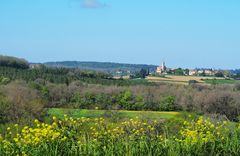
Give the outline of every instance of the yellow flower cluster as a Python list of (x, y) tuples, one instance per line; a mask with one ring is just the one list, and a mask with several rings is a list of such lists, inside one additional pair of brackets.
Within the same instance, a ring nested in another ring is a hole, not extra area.
[(118, 124), (110, 123), (103, 118), (93, 118), (93, 119), (81, 117), (75, 119), (66, 115), (65, 114), (63, 120), (59, 120), (55, 117), (52, 118), (52, 123), (50, 124), (42, 123), (37, 120), (34, 120), (34, 126), (32, 127), (26, 126), (20, 129), (16, 124), (15, 129), (7, 127), (8, 137), (2, 137), (0, 134), (0, 140), (5, 146), (3, 147), (8, 148), (13, 145), (20, 147), (31, 146), (37, 146), (43, 143), (48, 143), (56, 141), (60, 142), (65, 141), (69, 139), (75, 139), (78, 146), (86, 142), (85, 134), (89, 135), (89, 141), (97, 142), (100, 141), (112, 141), (119, 138), (128, 137), (132, 139), (136, 138), (140, 136), (149, 135), (155, 135), (154, 133), (155, 127), (157, 122), (143, 122), (137, 118), (124, 121)]
[(203, 144), (216, 141), (216, 139), (224, 139), (224, 135), (226, 131), (228, 131), (229, 130), (223, 127), (226, 125), (226, 122), (220, 123), (218, 122), (214, 124), (209, 119), (205, 119), (202, 117), (198, 117), (200, 118), (196, 121), (192, 121), (190, 122), (184, 121), (184, 126), (180, 132), (181, 136), (181, 139), (176, 139), (176, 141), (184, 143), (193, 145), (197, 143), (203, 143)]
[(63, 136), (61, 134), (61, 131), (58, 129), (56, 121), (51, 124), (39, 123), (36, 119), (35, 121), (36, 127), (33, 128), (26, 126), (18, 133), (16, 135), (13, 139), (17, 145), (21, 146), (25, 145), (29, 145), (29, 144), (33, 145), (37, 145), (44, 142), (48, 142), (53, 141)]
[(154, 134), (154, 128), (156, 124), (155, 122), (149, 123), (140, 121), (138, 118), (134, 119), (129, 119), (131, 120), (124, 121), (116, 125), (117, 124), (110, 124), (102, 118), (97, 118), (92, 120), (92, 121), (94, 124), (90, 127), (89, 132), (90, 132), (94, 142), (99, 141), (103, 141), (107, 142), (108, 141), (113, 141), (111, 140), (122, 138), (127, 136), (128, 137), (131, 139), (141, 136), (147, 135)]
[(134, 135), (140, 135), (149, 134), (154, 131), (155, 128), (154, 127), (156, 126), (156, 122), (146, 123), (148, 122), (143, 122), (138, 119), (138, 118), (135, 120), (131, 119), (128, 121), (123, 122), (122, 124), (126, 132), (130, 133)]
[[(210, 145), (217, 141), (222, 144), (229, 139), (230, 133), (233, 133), (228, 126), (227, 122), (213, 122), (212, 120), (201, 117), (196, 120), (188, 121), (183, 121), (183, 127), (179, 123), (177, 130), (174, 129), (174, 133), (169, 134), (168, 128), (171, 128), (168, 122), (146, 121), (138, 118), (132, 119), (122, 120), (116, 123), (111, 122), (107, 119), (101, 118), (74, 118), (64, 115), (63, 119), (59, 119), (55, 117), (52, 118), (52, 122), (48, 124), (35, 120), (33, 126), (27, 126), (23, 127), (16, 125), (7, 128), (4, 135), (0, 135), (0, 152), (4, 151), (6, 156), (11, 154), (9, 153), (14, 153), (14, 155), (25, 155), (32, 151), (31, 149), (38, 149), (50, 146), (50, 148), (61, 145), (61, 147), (69, 147), (69, 151), (76, 150), (74, 151), (81, 150), (86, 151), (88, 148), (91, 152), (97, 149), (100, 151), (108, 149), (114, 149), (115, 143), (119, 145), (119, 148), (126, 145), (130, 145), (134, 148), (137, 143), (139, 147), (151, 145), (152, 147), (162, 149), (172, 147), (175, 143), (177, 148), (179, 147), (187, 149), (205, 146), (206, 144)], [(238, 124), (234, 130), (234, 133), (238, 139), (240, 135), (240, 124)]]

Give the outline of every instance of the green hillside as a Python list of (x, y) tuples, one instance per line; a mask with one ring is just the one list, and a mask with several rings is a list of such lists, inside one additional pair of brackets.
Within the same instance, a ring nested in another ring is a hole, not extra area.
[(121, 63), (103, 62), (91, 62), (73, 61), (63, 61), (61, 62), (48, 62), (44, 63), (45, 65), (53, 67), (59, 67), (76, 68), (92, 70), (95, 70), (111, 72), (119, 71), (119, 70), (123, 71), (127, 71), (134, 72), (139, 71), (142, 69), (148, 69), (151, 71), (157, 70), (156, 69), (157, 66), (153, 65), (139, 64), (129, 64)]

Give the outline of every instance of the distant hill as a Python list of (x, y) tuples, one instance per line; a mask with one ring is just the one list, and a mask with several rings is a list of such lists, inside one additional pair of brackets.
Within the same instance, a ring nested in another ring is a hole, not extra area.
[(89, 70), (106, 71), (104, 72), (116, 73), (120, 71), (123, 73), (128, 72), (133, 73), (142, 69), (149, 69), (150, 73), (151, 71), (155, 71), (157, 67), (156, 65), (137, 64), (113, 63), (111, 62), (91, 62), (73, 61), (64, 61), (60, 62), (49, 62), (43, 63), (47, 66), (52, 67), (61, 67), (72, 68), (76, 68)]
[(234, 70), (230, 70), (232, 73), (238, 75), (236, 74), (240, 74), (240, 69), (236, 69)]
[(29, 63), (24, 59), (15, 57), (9, 56), (0, 55), (0, 66), (3, 67), (11, 67), (25, 69), (29, 68)]

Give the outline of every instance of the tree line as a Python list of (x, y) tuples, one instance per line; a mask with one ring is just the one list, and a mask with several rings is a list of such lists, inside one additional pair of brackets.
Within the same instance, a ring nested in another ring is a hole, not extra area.
[(93, 84), (89, 84), (78, 81), (71, 82), (69, 85), (52, 83), (39, 79), (29, 82), (16, 80), (0, 86), (0, 122), (13, 121), (19, 120), (23, 118), (27, 119), (29, 116), (39, 118), (41, 118), (46, 108), (66, 108), (89, 109), (94, 109), (96, 108), (106, 110), (136, 110), (159, 111), (186, 111), (195, 112), (201, 114), (208, 114), (224, 116), (233, 121), (239, 120), (240, 92), (239, 85), (231, 86), (210, 86), (192, 85), (186, 86), (180, 85), (162, 84), (151, 86), (140, 85), (128, 86), (105, 85)]
[(27, 69), (8, 67), (0, 66), (0, 75), (5, 78), (12, 80), (10, 81), (17, 80), (23, 80), (27, 82), (34, 81), (38, 79), (41, 79), (47, 82), (60, 84), (64, 84), (68, 85), (70, 83), (74, 81), (80, 81), (91, 84), (113, 85), (123, 86), (124, 85), (137, 85), (141, 84), (145, 85), (149, 85), (153, 84), (144, 80), (137, 80), (131, 81), (133, 80), (115, 79), (111, 77), (113, 76), (107, 73), (94, 71), (86, 70), (75, 69), (63, 68), (52, 68), (46, 67), (43, 65), (39, 67), (31, 69)]

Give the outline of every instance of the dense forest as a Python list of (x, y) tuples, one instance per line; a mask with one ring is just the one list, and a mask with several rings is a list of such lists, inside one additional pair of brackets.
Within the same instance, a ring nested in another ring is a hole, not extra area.
[(70, 83), (75, 81), (79, 81), (84, 82), (90, 84), (114, 85), (122, 86), (127, 85), (136, 85), (141, 84), (146, 85), (150, 85), (153, 84), (144, 80), (139, 79), (137, 80), (112, 79), (112, 75), (106, 73), (87, 70), (72, 69), (64, 68), (51, 68), (43, 66), (39, 67), (40, 68), (29, 69), (25, 69), (9, 67), (1, 67), (0, 65), (0, 74), (2, 78), (6, 78), (12, 80), (23, 80), (27, 82), (34, 81), (40, 79), (43, 81), (53, 83), (64, 84), (68, 85)]
[(1, 56), (0, 59), (0, 75), (3, 82), (1, 83), (7, 83), (5, 82), (9, 79), (10, 81), (17, 80), (23, 80), (27, 82), (38, 80), (40, 79), (45, 82), (64, 84), (68, 85), (70, 83), (75, 81), (79, 81), (91, 84), (115, 85), (117, 85), (121, 86), (123, 85), (146, 84), (151, 84), (143, 80), (135, 80), (133, 81), (120, 79), (120, 80), (113, 79), (111, 74), (104, 72), (100, 71), (88, 70), (83, 70), (76, 68), (52, 67), (48, 67), (43, 64), (29, 64), (26, 60), (13, 57), (5, 56)]

